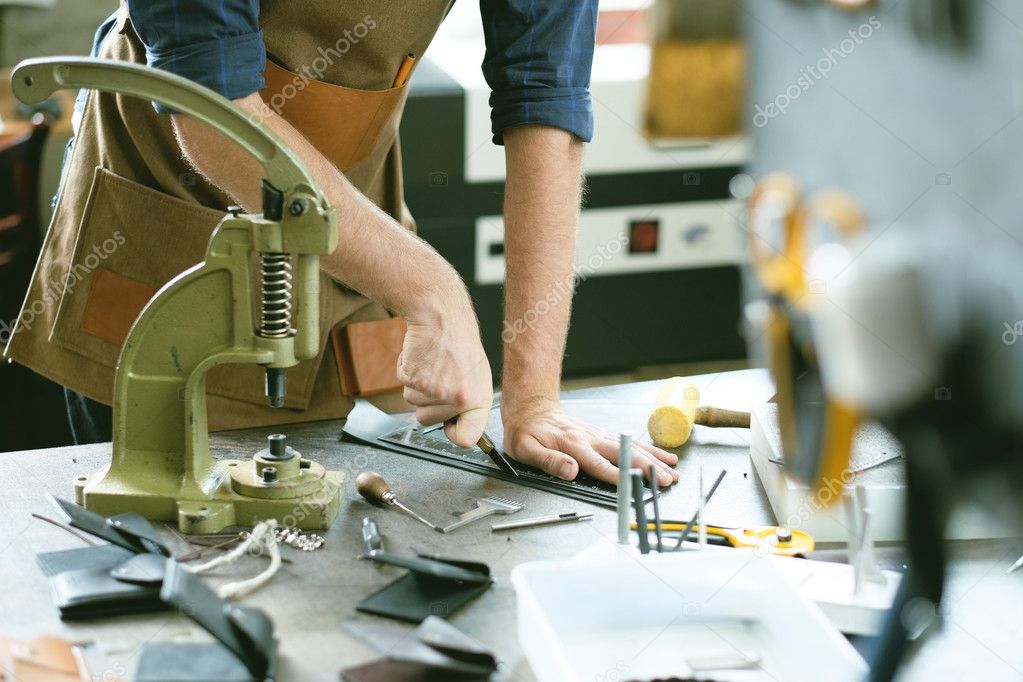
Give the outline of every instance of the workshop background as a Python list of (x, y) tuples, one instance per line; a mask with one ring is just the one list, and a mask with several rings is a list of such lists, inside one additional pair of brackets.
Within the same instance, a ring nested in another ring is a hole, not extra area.
[[(719, 37), (713, 52), (677, 50), (677, 41), (657, 41), (673, 31), (665, 9), (654, 10), (648, 0), (605, 0), (601, 5), (592, 87), (596, 134), (585, 155), (586, 201), (579, 223), (578, 284), (564, 365), (565, 389), (746, 367), (746, 346), (740, 332), (740, 264), (747, 257), (738, 221), (741, 203), (729, 195), (729, 183), (748, 160), (748, 145), (739, 128), (744, 65), (737, 2), (707, 3), (683, 23), (687, 38)], [(413, 78), (401, 130), (407, 202), (418, 223), (418, 232), (455, 266), (466, 281), (479, 316), (485, 347), (496, 377), (500, 375), (502, 333), (503, 231), (501, 216), (504, 151), (490, 143), (488, 89), (479, 67), (484, 53), (478, 2), (456, 2)], [(96, 27), (112, 10), (110, 0), (39, 0), (0, 2), (0, 66), (5, 74), (21, 59), (52, 54), (88, 54)], [(21, 367), (0, 366), (5, 389), (0, 396), (0, 452), (71, 444), (61, 388)], [(63, 90), (49, 113), (56, 115), (43, 144), (38, 195), (38, 228), (45, 231), (69, 135), (72, 95)], [(3, 88), (0, 103), (8, 137), (28, 125), (24, 107), (18, 109), (8, 86)], [(13, 285), (4, 296), (0, 320), (14, 320), (22, 302)], [(684, 113), (664, 104), (680, 91), (692, 99)], [(655, 40), (653, 67), (659, 71), (651, 80), (650, 40)]]
[[(623, 436), (676, 449), (679, 484), (652, 490), (649, 520), (640, 473), (620, 477), (618, 487), (541, 479), (513, 469), (497, 450), (467, 458), (440, 435), (362, 403), (348, 419), (289, 426), (287, 438), (257, 429), (212, 434), (212, 451), (233, 478), (262, 457), (262, 483), (243, 482), (228, 505), (266, 504), (281, 486), (277, 464), (300, 468), (298, 447), (334, 476), (352, 478), (319, 530), (305, 513), (277, 530), (292, 563), (251, 602), (273, 612), (288, 679), (337, 679), (337, 669), (395, 649), (408, 630), (376, 630), (369, 614), (394, 616), (403, 599), (382, 605), (378, 595), (438, 565), (408, 550), (430, 550), (451, 567), (477, 572), (465, 601), (416, 601), (417, 618), (441, 605), (455, 626), (498, 654), (514, 679), (564, 680), (567, 659), (589, 679), (662, 679), (684, 653), (727, 646), (725, 663), (713, 654), (709, 671), (751, 664), (772, 679), (863, 679), (867, 659), (873, 680), (1014, 680), (1023, 678), (1020, 500), (1023, 478), (1023, 360), (1016, 342), (1023, 336), (1023, 233), (1015, 191), (1023, 132), (1023, 4), (1009, 0), (609, 0), (602, 2), (592, 88), (598, 135), (586, 154), (587, 198), (579, 223), (578, 285), (563, 386), (566, 412)], [(503, 245), (501, 216), (502, 153), (490, 141), (477, 3), (462, 0), (417, 68), (402, 130), (407, 197), (422, 234), (459, 268), (480, 314), (487, 350), (498, 371)], [(85, 516), (113, 488), (121, 506), (149, 493), (136, 444), (122, 435), (119, 443), (4, 454), (0, 466), (12, 490), (0, 502), (10, 523), (0, 528), (7, 615), (22, 636), (57, 621), (39, 565), (72, 542), (43, 511), (56, 493), (81, 499), (58, 510), (75, 527), (125, 541), (120, 520)], [(18, 313), (11, 283), (27, 276), (69, 132), (66, 94), (40, 112), (19, 110), (5, 93), (1, 139), (17, 149), (0, 158), (0, 182), (8, 184), (0, 214), (0, 324)], [(0, 4), (0, 52), (7, 67), (24, 56), (88, 50), (92, 28), (114, 3), (38, 1), (35, 7)], [(0, 367), (0, 450), (67, 442), (58, 389), (8, 365)], [(190, 496), (201, 488), (169, 466), (156, 492), (176, 505), (161, 537), (192, 560), (201, 555), (200, 534), (221, 531), (223, 507)], [(427, 518), (522, 511), (558, 528), (504, 537), (482, 523), (445, 535)], [(98, 641), (131, 638), (160, 646), (176, 629), (143, 620), (87, 626)], [(772, 637), (749, 649), (719, 635), (691, 638), (685, 627), (721, 624), (721, 615)], [(788, 574), (737, 577), (748, 562), (739, 547), (807, 558), (772, 557)], [(129, 432), (205, 440), (205, 425), (180, 418), (164, 429), (144, 419)], [(663, 555), (662, 530), (679, 546), (705, 544), (708, 527), (731, 549)], [(127, 661), (126, 647), (93, 646), (91, 659)], [(391, 575), (366, 559), (413, 570), (387, 586)], [(85, 616), (56, 593), (61, 618)], [(486, 428), (503, 443), (497, 413)], [(566, 513), (568, 498), (593, 510)], [(155, 414), (125, 399), (119, 409)], [(751, 364), (770, 368), (704, 374)]]

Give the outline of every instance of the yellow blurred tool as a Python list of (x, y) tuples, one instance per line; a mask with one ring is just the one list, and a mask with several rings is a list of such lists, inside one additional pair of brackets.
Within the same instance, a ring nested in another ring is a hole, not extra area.
[[(848, 467), (853, 438), (861, 417), (854, 406), (842, 404), (825, 394), (817, 363), (810, 313), (826, 292), (826, 282), (812, 280), (808, 272), (810, 256), (821, 244), (860, 233), (865, 229), (865, 221), (854, 201), (845, 193), (835, 189), (824, 189), (803, 201), (795, 178), (783, 173), (772, 173), (761, 179), (749, 200), (749, 247), (758, 278), (766, 294), (766, 310), (761, 323), (767, 363), (776, 386), (780, 434), (787, 471), (810, 485), (814, 494), (839, 479)], [(828, 506), (841, 496), (833, 496), (822, 503)]]
[(674, 377), (664, 382), (659, 390), (654, 409), (648, 419), (647, 429), (652, 441), (656, 446), (671, 448), (680, 447), (690, 438), (694, 424), (711, 427), (727, 427), (750, 428), (750, 413), (699, 405), (700, 395), (698, 388), (694, 384), (679, 377)]
[[(815, 542), (811, 535), (802, 531), (776, 526), (716, 526), (707, 524), (706, 529), (708, 544), (752, 549), (768, 546), (772, 554), (791, 557), (804, 555), (814, 550)], [(661, 522), (662, 531), (680, 533), (686, 528), (686, 521), (670, 520)], [(689, 533), (690, 539), (695, 540), (698, 536), (699, 526), (694, 524)], [(647, 531), (654, 531), (654, 523), (647, 523)], [(634, 521), (629, 528), (636, 531), (637, 525)]]

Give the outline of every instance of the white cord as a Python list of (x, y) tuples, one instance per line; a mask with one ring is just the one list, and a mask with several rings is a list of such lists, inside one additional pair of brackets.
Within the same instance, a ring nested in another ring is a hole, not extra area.
[(282, 563), (276, 536), (274, 530), (278, 523), (273, 519), (260, 521), (245, 540), (229, 552), (197, 566), (182, 566), (184, 570), (197, 574), (204, 573), (233, 562), (253, 549), (260, 553), (266, 552), (270, 559), (270, 565), (261, 573), (249, 579), (225, 584), (217, 589), (218, 596), (225, 599), (238, 599), (258, 589), (268, 582), (278, 571)]

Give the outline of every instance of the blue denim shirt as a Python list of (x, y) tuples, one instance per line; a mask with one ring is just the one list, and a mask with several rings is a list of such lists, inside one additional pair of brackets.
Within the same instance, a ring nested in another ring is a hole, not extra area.
[[(481, 68), (491, 89), (492, 127), (495, 142), (501, 144), (504, 129), (520, 124), (541, 124), (562, 128), (589, 142), (593, 134), (593, 116), (589, 87), (597, 17), (597, 0), (480, 0), (487, 51)], [(146, 47), (148, 64), (187, 77), (233, 100), (262, 89), (266, 52), (259, 24), (259, 0), (128, 0), (129, 13), (135, 30)]]

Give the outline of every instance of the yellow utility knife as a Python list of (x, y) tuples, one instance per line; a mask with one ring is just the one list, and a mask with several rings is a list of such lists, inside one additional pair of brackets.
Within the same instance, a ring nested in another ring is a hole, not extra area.
[[(708, 544), (754, 549), (758, 547), (768, 547), (771, 553), (783, 556), (800, 556), (812, 551), (815, 546), (814, 539), (807, 533), (785, 527), (771, 526), (763, 526), (731, 527), (706, 525)], [(661, 523), (662, 532), (671, 532), (680, 533), (685, 530), (686, 522), (669, 520)], [(688, 540), (696, 541), (699, 531), (699, 525), (694, 524), (690, 530)], [(651, 532), (655, 530), (655, 523), (647, 523), (647, 529)], [(629, 528), (636, 531), (637, 525), (634, 521)]]

